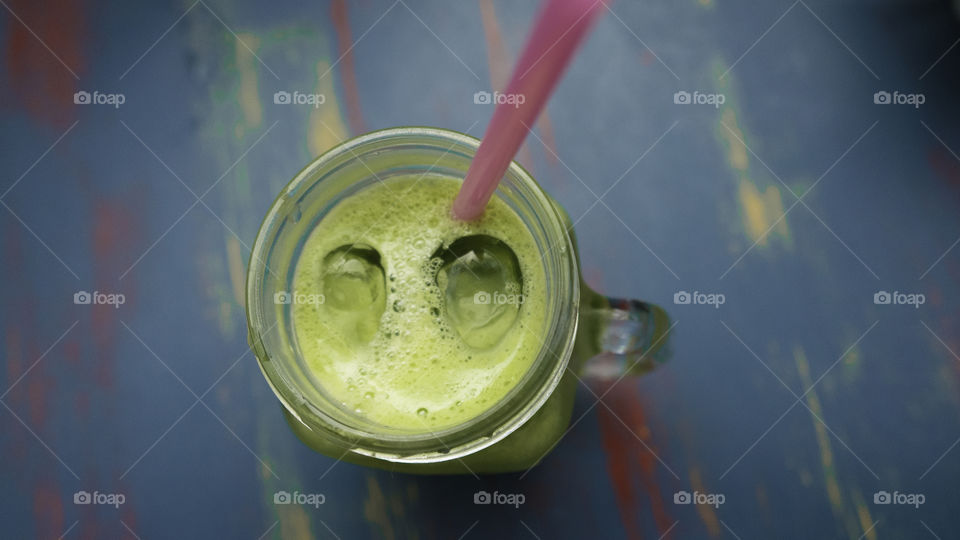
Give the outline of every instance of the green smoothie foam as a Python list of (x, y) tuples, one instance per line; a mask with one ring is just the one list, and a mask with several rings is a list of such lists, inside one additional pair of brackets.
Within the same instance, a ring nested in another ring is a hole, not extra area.
[(546, 331), (545, 274), (535, 241), (519, 217), (504, 201), (494, 196), (480, 220), (464, 223), (449, 218), (450, 206), (461, 183), (448, 177), (395, 177), (372, 185), (338, 203), (311, 231), (295, 268), (292, 314), (299, 349), (317, 386), (346, 410), (389, 428), (421, 432), (453, 426), (474, 418), (501, 400), (522, 379), (537, 357)]

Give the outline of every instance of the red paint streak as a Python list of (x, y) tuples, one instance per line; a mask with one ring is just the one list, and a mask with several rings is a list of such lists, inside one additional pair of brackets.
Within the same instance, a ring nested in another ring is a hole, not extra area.
[(928, 161), (935, 173), (954, 187), (960, 187), (960, 163), (945, 149), (938, 145), (928, 153)]
[[(22, 264), (8, 264), (4, 266), (7, 273), (6, 278), (10, 286), (5, 292), (5, 310), (12, 324), (5, 329), (6, 341), (5, 345), (7, 384), (2, 391), (6, 392), (10, 385), (17, 381), (28, 367), (25, 359), (25, 341), (27, 350), (31, 348), (29, 334), (25, 339), (22, 325), (31, 330), (33, 326), (34, 302), (30, 301), (26, 279)], [(32, 438), (7, 411), (1, 411), (0, 415), (6, 415), (5, 421), (12, 427), (4, 433), (8, 437), (9, 445), (5, 450), (6, 459), (22, 468), (32, 456), (31, 452), (33, 448), (27, 438)], [(4, 224), (5, 240), (5, 250), (4, 255), (6, 261), (23, 261), (22, 228), (10, 215)], [(21, 402), (28, 389), (22, 379), (3, 399), (22, 419), (23, 415), (20, 408), (13, 404)]]
[(51, 352), (44, 360), (39, 362), (21, 383), (27, 385), (27, 392), (29, 408), (29, 417), (28, 422), (34, 430), (42, 429), (45, 425), (47, 417), (49, 404), (48, 397), (53, 395), (54, 380), (47, 371), (47, 363), (55, 353)]
[(34, 520), (36, 525), (35, 538), (59, 538), (65, 530), (64, 520), (63, 501), (59, 487), (50, 481), (45, 479), (36, 483), (33, 492), (33, 506)]
[(337, 36), (339, 55), (341, 59), (339, 65), (343, 85), (346, 93), (345, 98), (347, 109), (348, 121), (354, 136), (366, 131), (362, 117), (352, 49), (353, 46), (346, 3), (345, 0), (333, 0), (331, 4), (331, 16)]
[[(138, 532), (138, 520), (134, 505), (128, 502), (121, 507), (120, 512), (122, 517), (120, 518), (133, 532)], [(118, 488), (119, 493), (129, 494), (131, 492), (126, 484), (120, 484)], [(124, 527), (123, 532), (129, 535), (129, 533)], [(118, 475), (123, 473), (117, 471)]]
[(79, 366), (81, 361), (80, 348), (80, 342), (75, 338), (68, 338), (63, 341), (63, 354), (65, 359), (71, 364), (75, 366)]
[[(49, 372), (57, 365), (49, 363), (56, 354), (53, 350), (42, 360), (38, 360), (49, 344), (39, 345), (35, 337), (35, 301), (29, 295), (31, 280), (24, 271), (24, 264), (10, 264), (5, 267), (10, 287), (4, 308), (8, 316), (18, 323), (5, 329), (5, 342), (7, 385), (16, 384), (4, 398), (6, 403), (27, 426), (45, 440), (52, 439), (45, 429), (55, 381)], [(32, 508), (36, 538), (58, 538), (64, 531), (63, 497), (51, 467), (58, 467), (28, 432), (28, 428), (19, 425), (19, 421), (4, 411), (5, 421), (14, 426), (4, 433), (11, 446), (4, 453), (5, 461), (19, 471), (21, 491), (25, 494), (32, 494)], [(8, 261), (23, 261), (21, 237), (25, 233), (19, 224), (7, 222), (5, 255)], [(21, 404), (26, 398), (26, 412)]]
[[(936, 323), (936, 335), (946, 343), (950, 350), (955, 351), (960, 350), (960, 319), (957, 315), (955, 309), (949, 309), (949, 301), (945, 301), (945, 296), (941, 288), (931, 282), (929, 286), (928, 301), (932, 307), (936, 307), (938, 311), (938, 317)], [(960, 366), (946, 349), (931, 336), (929, 336), (931, 349), (937, 354), (943, 353), (943, 361), (948, 362), (955, 378), (960, 382)], [(939, 263), (946, 267), (947, 274), (954, 283), (960, 283), (960, 264), (952, 261), (948, 258)], [(960, 388), (960, 384), (955, 384), (952, 388)]]
[[(73, 370), (84, 370), (79, 340), (75, 338), (67, 337), (62, 345), (63, 355), (67, 363)], [(90, 409), (90, 404), (89, 393), (84, 389), (87, 385), (77, 385), (80, 387), (76, 389), (77, 394), (74, 398), (74, 410), (81, 419), (85, 420)]]
[[(84, 540), (97, 540), (105, 536), (103, 528), (98, 520), (95, 506), (84, 506), (81, 511), (80, 522), (75, 530), (79, 539)], [(130, 538), (129, 533), (117, 522), (115, 528), (120, 529), (118, 538)], [(74, 533), (67, 537), (69, 539)]]
[[(7, 313), (15, 313), (14, 320), (25, 323), (27, 330), (25, 340), (19, 327), (14, 326), (6, 329), (7, 339), (7, 362), (6, 367), (9, 385), (16, 384), (5, 399), (9, 402), (19, 402), (22, 397), (26, 396), (28, 408), (24, 421), (34, 430), (40, 432), (45, 426), (48, 409), (48, 397), (54, 385), (54, 380), (48, 371), (50, 358), (37, 362), (46, 347), (41, 348), (34, 336), (35, 311), (33, 307), (36, 302), (29, 295), (29, 280), (24, 273), (22, 264), (15, 264), (6, 266), (10, 273), (7, 277), (8, 281), (15, 285), (11, 288), (13, 297), (7, 306), (13, 309)], [(22, 248), (18, 234), (22, 234), (22, 229), (14, 225), (12, 229), (8, 229), (8, 245), (5, 255), (12, 261), (23, 261)], [(19, 378), (26, 372), (24, 379)]]
[[(0, 415), (5, 415), (4, 422), (11, 427), (4, 433), (9, 443), (4, 450), (5, 460), (11, 463), (23, 464), (28, 457), (27, 448), (27, 443), (24, 439), (26, 433), (12, 416), (6, 411), (0, 411)], [(21, 333), (18, 327), (13, 326), (6, 328), (6, 340), (5, 349), (6, 357), (7, 387), (19, 378), (25, 368), (22, 359)], [(12, 389), (4, 399), (9, 404), (18, 401), (18, 397), (22, 395), (23, 388), (18, 385)]]
[[(949, 185), (955, 188), (960, 188), (960, 164), (949, 151), (939, 145), (931, 149), (928, 153), (928, 161), (933, 171)], [(960, 328), (960, 323), (953, 314), (955, 310), (947, 310), (948, 314), (939, 316), (937, 333), (955, 352), (960, 346)], [(946, 266), (948, 274), (955, 283), (960, 283), (960, 268), (953, 257), (949, 256), (939, 264)], [(943, 292), (935, 284), (930, 284), (931, 290), (928, 294), (931, 305), (940, 308), (946, 305)], [(960, 367), (950, 359), (955, 377), (960, 381)], [(955, 251), (950, 253), (955, 256)]]
[[(126, 303), (121, 307), (129, 312), (133, 310), (133, 276), (131, 272), (122, 282), (116, 279), (130, 262), (126, 258), (137, 249), (137, 224), (134, 213), (128, 200), (113, 201), (100, 198), (96, 201), (94, 211), (93, 244), (94, 278), (97, 291), (125, 294)], [(105, 389), (113, 386), (114, 351), (115, 340), (121, 329), (119, 322), (119, 310), (110, 304), (91, 305), (93, 343), (97, 352), (97, 363), (95, 373), (98, 384)], [(121, 285), (124, 290), (117, 290)]]
[(507, 83), (510, 65), (508, 54), (504, 43), (492, 0), (479, 0), (479, 5), (485, 40), (488, 46), (487, 57), (492, 86), (497, 89), (503, 89)]
[(82, 418), (85, 419), (90, 411), (90, 398), (87, 392), (79, 391), (75, 398), (74, 405), (75, 412)]
[[(72, 70), (79, 75), (85, 65), (83, 54), (84, 13), (79, 0), (61, 0), (54, 9), (44, 3), (30, 0), (10, 0), (8, 6), (23, 22), (12, 16), (7, 16), (6, 62), (9, 82), (19, 102), (16, 109), (25, 109), (30, 116), (39, 121), (62, 129), (72, 122), (76, 107), (73, 102), (77, 81), (67, 68), (45, 47), (44, 42)], [(42, 39), (43, 43), (31, 34), (30, 29)]]
[[(22, 361), (23, 353), (23, 342), (22, 333), (19, 327), (13, 324), (5, 329), (6, 341), (5, 347), (7, 382), (8, 386), (18, 379), (25, 368)], [(12, 286), (5, 292), (12, 297), (5, 298), (7, 313), (20, 313), (19, 308), (24, 307), (29, 308), (29, 303), (23, 292), (23, 264), (5, 264), (4, 268), (7, 273), (6, 278), (10, 284), (18, 284), (22, 286)], [(9, 214), (4, 225), (5, 239), (5, 261), (23, 261), (22, 247), (20, 235), (22, 229)], [(21, 316), (11, 317), (11, 321), (29, 320)], [(15, 387), (7, 399), (14, 397), (18, 393)]]
[(656, 58), (654, 54), (650, 50), (645, 47), (640, 59), (643, 66), (649, 66), (655, 62)]
[[(6, 348), (5, 350), (7, 358), (6, 366), (7, 378), (7, 385), (13, 384), (21, 375), (24, 368), (22, 365), (22, 340), (19, 328), (12, 326), (6, 329)], [(10, 391), (13, 393), (15, 389)]]
[(584, 280), (592, 289), (596, 290), (603, 282), (603, 272), (601, 267), (593, 264), (581, 265), (581, 272)]
[[(559, 162), (555, 136), (552, 127), (552, 121), (545, 107), (537, 124), (540, 131), (540, 137), (547, 150), (546, 154), (548, 162), (552, 168), (557, 169)], [(552, 176), (559, 178), (563, 176), (554, 173)]]
[[(637, 385), (628, 380), (611, 387), (609, 383), (598, 384), (597, 392), (599, 396), (609, 391), (603, 399), (613, 412), (604, 407), (598, 407), (599, 424), (607, 458), (607, 473), (613, 485), (622, 522), (630, 539), (642, 539), (639, 519), (651, 514), (659, 534), (665, 534), (673, 523), (667, 512), (656, 477), (657, 469), (660, 465), (652, 453), (637, 441), (637, 436), (655, 452), (650, 430), (647, 426)], [(649, 511), (641, 511), (642, 501), (649, 504)], [(629, 427), (629, 433), (618, 418)], [(646, 495), (641, 497), (640, 488)]]

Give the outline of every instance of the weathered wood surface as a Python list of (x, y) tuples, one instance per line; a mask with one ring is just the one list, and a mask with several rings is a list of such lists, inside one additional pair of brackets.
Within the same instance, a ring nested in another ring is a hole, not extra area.
[[(605, 538), (951, 538), (960, 535), (956, 484), (960, 470), (960, 324), (955, 313), (960, 272), (960, 133), (956, 124), (960, 29), (944, 3), (683, 1), (619, 2), (601, 20), (518, 157), (575, 219), (587, 281), (606, 294), (641, 297), (668, 306), (675, 321), (669, 364), (640, 380), (580, 387), (574, 425), (561, 444), (529, 474), (492, 477), (422, 478), (368, 470), (313, 454), (293, 437), (246, 344), (242, 293), (247, 255), (261, 217), (279, 189), (312, 157), (358, 132), (400, 125), (433, 125), (481, 135), (492, 109), (473, 103), (474, 92), (501, 88), (535, 10), (534, 3), (377, 1), (312, 3), (205, 0), (167, 3), (6, 0), (0, 14), (4, 61), (0, 178), (2, 276), (0, 414), (2, 536), (13, 538), (310, 538), (600, 537)], [(520, 508), (473, 505), (478, 490), (524, 494)], [(273, 504), (278, 490), (325, 494), (321, 507)], [(73, 504), (77, 491), (123, 494), (120, 507)], [(324, 94), (320, 107), (274, 104), (279, 91)], [(679, 291), (725, 295), (720, 307), (673, 304)], [(74, 304), (77, 291), (125, 295), (120, 306)], [(925, 295), (921, 306), (874, 304), (878, 291)], [(124, 95), (122, 106), (73, 103), (77, 91)], [(925, 496), (921, 506), (875, 504), (878, 491)], [(722, 105), (674, 104), (678, 91), (723, 95)], [(720, 506), (674, 504), (680, 491), (724, 496)], [(924, 95), (922, 106), (873, 103), (879, 92)]]

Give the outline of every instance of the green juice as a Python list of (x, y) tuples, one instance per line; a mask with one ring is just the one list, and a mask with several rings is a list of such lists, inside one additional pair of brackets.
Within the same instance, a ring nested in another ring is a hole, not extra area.
[(448, 177), (416, 176), (389, 178), (343, 199), (316, 224), (305, 243), (294, 272), (292, 318), (297, 343), (314, 383), (344, 410), (390, 429), (423, 433), (458, 425), (477, 417), (507, 395), (525, 375), (537, 357), (547, 331), (545, 273), (537, 245), (521, 219), (504, 201), (494, 196), (480, 220), (467, 223), (451, 220), (449, 210), (460, 184)]

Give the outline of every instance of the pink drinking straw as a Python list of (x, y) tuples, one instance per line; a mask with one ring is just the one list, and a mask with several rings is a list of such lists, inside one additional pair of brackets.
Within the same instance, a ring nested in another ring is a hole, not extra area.
[(454, 218), (466, 221), (480, 216), (506, 170), (547, 101), (555, 86), (603, 4), (602, 0), (547, 0), (536, 21), (531, 35), (515, 68), (503, 97), (496, 104), (493, 116), (453, 205), (452, 214)]

